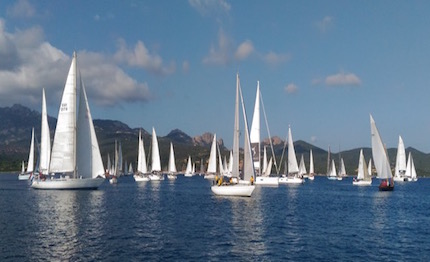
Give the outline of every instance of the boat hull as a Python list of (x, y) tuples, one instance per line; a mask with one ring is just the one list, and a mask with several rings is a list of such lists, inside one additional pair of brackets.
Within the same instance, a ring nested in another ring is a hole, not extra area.
[(313, 176), (308, 176), (308, 179), (313, 181), (315, 178), (315, 176), (311, 175)]
[(246, 197), (250, 197), (256, 186), (252, 185), (234, 184), (236, 185), (223, 185), (219, 186), (215, 185), (211, 187), (212, 192), (217, 195), (224, 196), (233, 196)]
[(280, 177), (279, 180), (279, 184), (302, 184), (304, 183), (304, 179), (296, 177)]
[(58, 179), (35, 180), (33, 180), (31, 187), (35, 189), (56, 190), (68, 190), (89, 189), (96, 189), (103, 183), (105, 179), (99, 178), (78, 179), (64, 178)]
[(18, 180), (28, 180), (30, 178), (30, 174), (19, 174), (18, 176)]
[(260, 185), (268, 185), (275, 186), (279, 185), (279, 178), (277, 177), (269, 177), (257, 176), (255, 182), (255, 184)]
[(353, 180), (353, 185), (362, 186), (369, 186), (373, 183), (372, 182), (371, 180), (355, 180), (354, 182)]
[(147, 176), (139, 175), (135, 175), (133, 176), (135, 181), (138, 182), (143, 182), (150, 181), (150, 178)]
[(389, 184), (387, 180), (382, 180), (378, 188), (379, 188), (379, 191), (393, 191), (394, 189), (394, 183), (392, 180)]
[(215, 175), (213, 174), (205, 174), (204, 177), (204, 179), (210, 179), (208, 180), (212, 179), (215, 179)]
[(149, 174), (149, 179), (152, 181), (159, 181), (164, 180), (164, 176), (163, 175), (155, 174), (151, 174), (150, 176)]

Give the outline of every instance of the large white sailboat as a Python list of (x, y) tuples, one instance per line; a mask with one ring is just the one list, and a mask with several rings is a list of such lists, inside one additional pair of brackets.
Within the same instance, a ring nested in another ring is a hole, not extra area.
[(299, 173), (299, 167), (298, 165), (294, 147), (291, 129), (289, 125), (288, 134), (288, 174), (279, 178), (279, 183), (286, 184), (300, 184), (304, 183), (304, 179), (303, 178)]
[(265, 154), (263, 157), (263, 167), (261, 167), (261, 146), (260, 123), (260, 84), (257, 80), (257, 88), (253, 116), (250, 133), (250, 140), (252, 152), (252, 157), (255, 170), (257, 175), (255, 180), (255, 184), (264, 185), (276, 186), (279, 184), (278, 177), (271, 177), (270, 174), (272, 164), (268, 168), (267, 161), (267, 155), (266, 148), (263, 149)]
[(372, 181), (372, 179), (369, 173), (368, 174), (368, 169), (366, 164), (362, 148), (360, 151), (359, 161), (357, 178), (354, 178), (353, 181), (353, 185), (371, 185)]
[(177, 172), (175, 161), (174, 149), (173, 146), (172, 141), (170, 144), (170, 149), (169, 158), (167, 174), (168, 179), (169, 179), (173, 180), (177, 178), (176, 176)]
[(377, 171), (377, 178), (382, 179), (382, 180), (379, 186), (379, 191), (392, 191), (394, 188), (394, 182), (388, 157), (387, 153), (372, 115), (370, 115), (371, 136), (372, 152), (375, 167)]
[(394, 181), (399, 182), (407, 181), (407, 179), (405, 175), (406, 171), (406, 153), (404, 144), (403, 140), (401, 136), (399, 136), (398, 148), (397, 149), (396, 162), (394, 175), (393, 177)]
[(47, 178), (42, 175), (37, 179), (33, 180), (31, 187), (38, 189), (97, 189), (104, 181), (104, 169), (94, 127), (84, 86), (81, 79), (80, 83), (81, 89), (79, 103), (79, 111), (76, 119), (77, 109), (76, 104), (77, 94), (77, 64), (76, 53), (74, 53), (71, 65), (64, 89), (62, 99), (59, 110), (52, 151), (50, 165), (49, 169), (50, 173), (59, 173), (61, 177), (55, 177)]
[[(238, 183), (223, 183), (223, 178), (219, 179), (218, 184), (211, 187), (212, 192), (217, 195), (228, 196), (243, 196), (250, 197), (255, 188), (252, 182), (255, 177), (255, 172), (251, 153), (251, 149), (248, 126), (247, 122), (246, 113), (241, 92), (239, 76), (237, 73), (236, 82), (236, 94), (235, 105), (234, 124), (233, 147), (232, 174), (232, 178), (241, 178)], [(239, 136), (240, 132), (239, 125), (239, 95), (241, 99), (245, 130), (244, 154), (242, 175), (240, 177), (239, 166)]]
[(26, 173), (24, 170), (24, 163), (23, 166), (22, 171), (18, 176), (18, 180), (28, 180), (32, 174), (34, 170), (34, 128), (32, 128), (32, 134), (31, 138), (29, 154), (27, 168)]
[(138, 146), (138, 157), (136, 173), (132, 176), (136, 182), (141, 182), (150, 181), (148, 174), (146, 160), (146, 156), (144, 148), (144, 145), (142, 137), (141, 131), (139, 131)]
[(161, 162), (159, 149), (157, 136), (155, 130), (154, 126), (152, 129), (152, 141), (151, 162), (151, 172), (149, 175), (149, 177), (151, 181), (155, 181), (164, 180), (164, 176), (161, 172)]

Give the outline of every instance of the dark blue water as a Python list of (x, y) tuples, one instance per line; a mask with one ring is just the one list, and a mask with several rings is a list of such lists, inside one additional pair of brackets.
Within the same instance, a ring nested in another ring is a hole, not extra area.
[(228, 198), (214, 196), (210, 189), (210, 182), (200, 177), (185, 178), (181, 176), (176, 181), (144, 182), (137, 184), (132, 177), (121, 177), (117, 185), (111, 185), (106, 181), (98, 191), (40, 191), (29, 188), (26, 181), (18, 181), (16, 175), (0, 175), (0, 261), (70, 260), (75, 261), (275, 261), (283, 260), (296, 261), (430, 261), (430, 179), (420, 179), (416, 182), (397, 184), (394, 192), (378, 192), (377, 179), (371, 187), (353, 187), (351, 178), (340, 181), (330, 181), (323, 176), (299, 186), (257, 187), (251, 198)]

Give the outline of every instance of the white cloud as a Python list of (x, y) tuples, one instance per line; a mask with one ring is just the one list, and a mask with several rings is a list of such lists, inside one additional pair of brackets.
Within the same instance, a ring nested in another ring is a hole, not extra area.
[[(42, 87), (46, 90), (48, 102), (53, 101), (58, 105), (71, 60), (69, 56), (45, 40), (43, 30), (39, 27), (33, 27), (23, 30), (12, 32), (6, 32), (4, 21), (0, 20), (0, 103), (5, 106), (19, 103), (34, 108), (40, 108)], [(89, 100), (101, 105), (117, 106), (125, 102), (147, 101), (151, 97), (147, 83), (138, 82), (125, 73), (122, 69), (113, 63), (111, 57), (102, 54), (80, 51), (78, 55), (78, 64), (89, 95)]]
[(214, 14), (223, 13), (227, 13), (231, 10), (231, 6), (230, 4), (223, 0), (188, 0), (189, 4), (202, 15), (204, 16)]
[(119, 43), (119, 48), (114, 57), (117, 62), (125, 63), (130, 66), (137, 67), (141, 67), (153, 73), (163, 75), (171, 74), (175, 72), (176, 68), (175, 64), (172, 61), (169, 66), (163, 65), (163, 60), (158, 54), (152, 53), (147, 49), (145, 45), (142, 41), (138, 41), (133, 49), (128, 49), (125, 40), (121, 39), (117, 42)]
[(284, 90), (289, 94), (293, 94), (298, 92), (298, 86), (293, 83), (288, 84), (287, 86), (285, 86)]
[(224, 30), (220, 29), (218, 35), (218, 42), (216, 46), (212, 45), (207, 56), (203, 58), (203, 63), (205, 64), (224, 65), (228, 63), (231, 59), (231, 45), (232, 47), (231, 41), (223, 31)]
[(340, 73), (333, 75), (327, 76), (325, 79), (325, 84), (328, 86), (341, 86), (352, 85), (357, 86), (361, 84), (361, 81), (359, 77), (352, 73), (348, 73), (340, 72)]
[(324, 33), (331, 27), (334, 22), (334, 18), (330, 16), (325, 16), (322, 20), (317, 22), (316, 24), (320, 32)]
[(235, 58), (239, 60), (243, 60), (247, 58), (248, 56), (254, 52), (254, 47), (251, 41), (250, 40), (246, 40), (246, 41), (239, 45), (239, 46), (236, 51), (235, 56)]
[(182, 66), (182, 71), (186, 73), (189, 71), (190, 65), (188, 61), (183, 61)]
[(35, 16), (36, 12), (34, 7), (26, 0), (18, 0), (14, 5), (8, 8), (7, 9), (7, 15), (12, 17), (23, 18), (30, 18)]
[(263, 59), (267, 64), (272, 65), (274, 66), (285, 62), (289, 60), (290, 59), (290, 55), (288, 54), (280, 54), (270, 51), (272, 52), (270, 52), (263, 56)]

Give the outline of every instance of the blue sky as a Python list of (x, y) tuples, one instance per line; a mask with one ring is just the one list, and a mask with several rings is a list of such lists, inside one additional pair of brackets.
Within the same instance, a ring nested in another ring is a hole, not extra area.
[[(158, 135), (164, 136), (177, 127), (193, 137), (207, 132), (217, 133), (229, 147), (232, 143), (235, 84), (235, 75), (239, 71), (249, 122), (251, 121), (257, 81), (259, 80), (271, 134), (284, 139), (291, 124), (294, 140), (301, 139), (325, 149), (330, 145), (334, 151), (370, 146), (369, 112), (373, 115), (384, 141), (388, 147), (397, 147), (398, 135), (402, 135), (406, 147), (411, 146), (430, 153), (430, 1), (210, 1), (200, 0), (178, 1), (6, 1), (0, 1), (0, 106), (10, 106), (17, 102), (40, 112), (42, 86), (46, 89), (49, 115), (56, 117), (65, 80), (73, 51), (78, 52), (78, 64), (86, 86), (93, 118), (119, 120), (133, 127), (142, 127), (148, 131), (154, 126)], [(267, 137), (266, 127), (262, 126), (262, 136)]]

